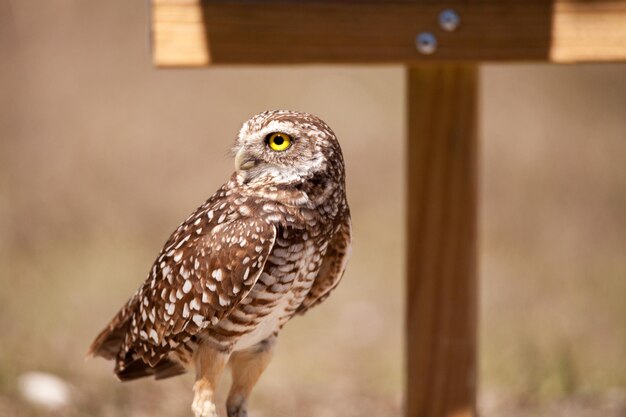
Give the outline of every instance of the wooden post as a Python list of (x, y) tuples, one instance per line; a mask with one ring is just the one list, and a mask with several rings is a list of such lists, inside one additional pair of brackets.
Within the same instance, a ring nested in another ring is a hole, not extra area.
[(474, 65), (442, 64), (408, 67), (408, 214), (408, 272), (406, 328), (407, 332), (407, 360), (406, 415), (410, 417), (467, 417), (475, 415), (476, 374), (476, 326), (477, 292), (476, 288), (477, 152), (477, 102), (478, 68)]

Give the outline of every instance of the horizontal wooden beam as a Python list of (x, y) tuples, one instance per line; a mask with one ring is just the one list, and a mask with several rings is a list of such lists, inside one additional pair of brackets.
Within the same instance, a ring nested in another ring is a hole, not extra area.
[[(626, 0), (453, 0), (449, 1), (435, 0), (323, 0), (311, 1), (295, 0), (235, 1), (217, 0), (152, 0), (152, 34), (155, 64), (159, 66), (202, 66), (213, 64), (374, 63), (405, 63), (467, 61), (471, 62), (530, 61), (569, 62), (594, 61), (601, 62), (626, 60)], [(422, 32), (432, 32), (437, 39), (437, 50), (429, 56), (418, 52), (415, 46), (416, 35)], [(439, 27), (438, 14), (446, 8), (454, 9), (460, 17), (460, 24), (455, 32), (446, 32)]]

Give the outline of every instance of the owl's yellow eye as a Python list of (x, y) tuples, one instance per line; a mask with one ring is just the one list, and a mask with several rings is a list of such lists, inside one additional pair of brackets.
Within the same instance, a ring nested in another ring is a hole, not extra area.
[(271, 134), (266, 137), (266, 141), (268, 145), (272, 150), (277, 151), (283, 151), (287, 149), (291, 146), (291, 137), (284, 133), (277, 132)]

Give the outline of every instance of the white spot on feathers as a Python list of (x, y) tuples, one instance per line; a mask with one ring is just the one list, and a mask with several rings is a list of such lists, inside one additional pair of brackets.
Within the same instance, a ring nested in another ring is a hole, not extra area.
[(194, 322), (198, 327), (202, 327), (202, 326), (204, 322), (204, 317), (198, 314), (194, 314), (192, 318), (192, 319)]
[(230, 304), (230, 300), (222, 296), (224, 295), (220, 294), (219, 295), (219, 304), (222, 306), (228, 306)]
[(167, 305), (166, 303), (166, 308), (167, 312), (170, 316), (174, 314), (175, 310), (175, 306), (176, 307), (174, 303), (168, 303)]
[(215, 269), (211, 274), (212, 277), (215, 278), (216, 281), (221, 282), (222, 280), (222, 270), (218, 268), (219, 269)]
[(175, 247), (175, 249), (179, 249), (188, 239), (189, 241), (190, 236), (188, 235), (186, 235)]
[(179, 270), (179, 274), (184, 278), (182, 279), (188, 279), (189, 275), (190, 275), (190, 271), (183, 266), (181, 266)]

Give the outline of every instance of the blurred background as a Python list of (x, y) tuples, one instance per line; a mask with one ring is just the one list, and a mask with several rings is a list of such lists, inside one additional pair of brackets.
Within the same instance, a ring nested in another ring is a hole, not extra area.
[[(355, 245), (353, 257), (342, 285), (324, 305), (285, 326), (276, 357), (253, 394), (252, 416), (400, 416), (403, 374), (404, 156), (404, 73), (400, 67), (225, 67), (197, 70), (154, 70), (149, 52), (147, 8), (145, 2), (59, 0), (54, 2), (0, 0), (0, 269), (0, 417), (33, 416), (189, 416), (193, 375), (157, 382), (148, 379), (122, 385), (113, 377), (111, 362), (83, 359), (88, 344), (144, 279), (153, 260), (171, 231), (226, 180), (234, 166), (227, 153), (243, 120), (265, 109), (286, 108), (313, 112), (329, 122), (341, 140), (348, 169), (348, 191), (354, 219)], [(482, 72), (480, 257), (480, 408), (482, 416), (626, 416), (626, 64), (565, 66), (529, 65), (485, 66)], [(25, 399), (35, 371), (48, 373), (62, 380), (56, 412)]]

